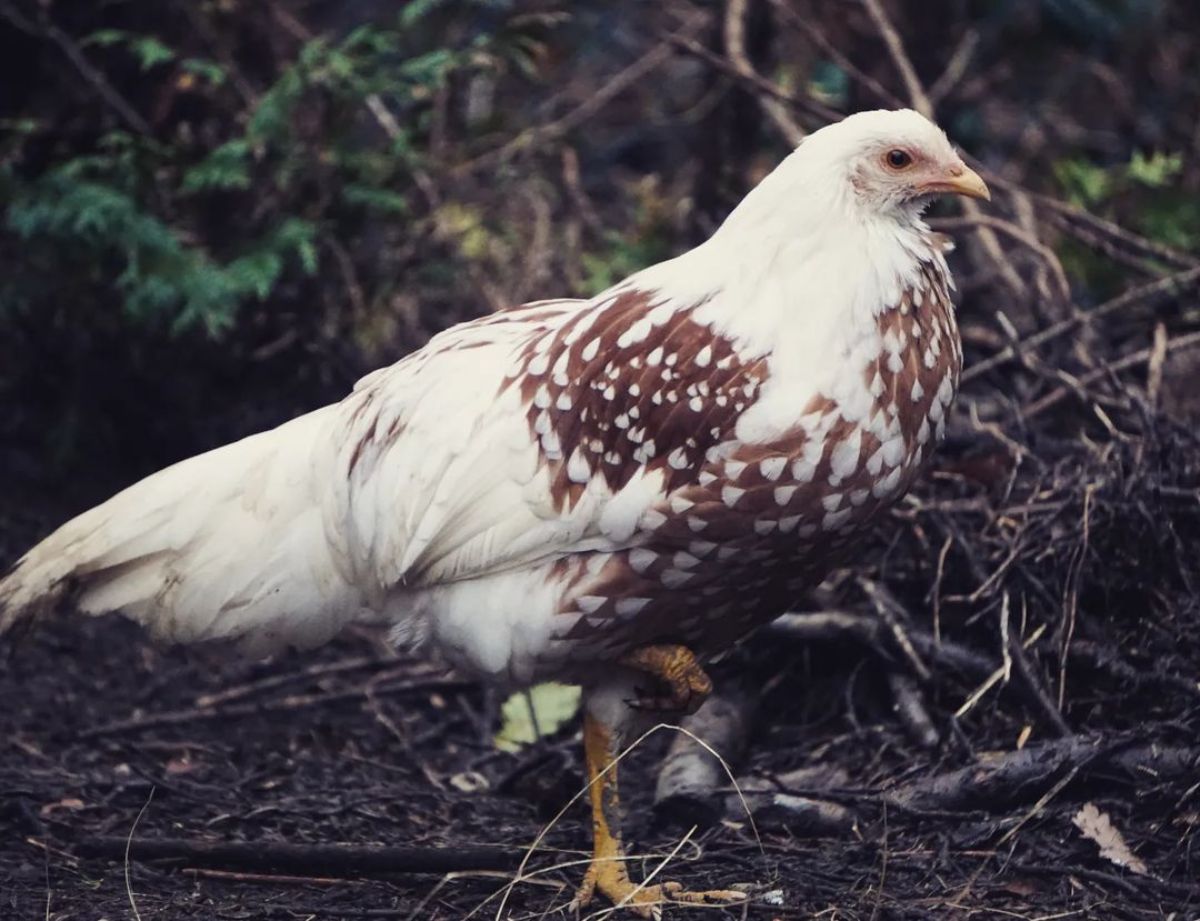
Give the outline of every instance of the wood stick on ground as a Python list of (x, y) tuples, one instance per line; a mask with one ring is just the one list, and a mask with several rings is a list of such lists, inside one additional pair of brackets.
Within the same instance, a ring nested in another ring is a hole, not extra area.
[(879, 618), (888, 628), (898, 649), (900, 649), (913, 672), (917, 677), (926, 682), (931, 679), (932, 673), (914, 646), (904, 622), (913, 620), (904, 607), (883, 584), (866, 578), (859, 578), (858, 582), (873, 604)]
[(902, 783), (884, 793), (883, 800), (894, 807), (919, 811), (936, 811), (974, 809), (1002, 809), (1040, 797), (1071, 771), (1098, 779), (1103, 771), (1104, 779), (1144, 786), (1148, 777), (1162, 782), (1193, 779), (1200, 764), (1200, 749), (1167, 748), (1154, 744), (1135, 745), (1112, 743), (1096, 737), (1076, 736), (1029, 746), (1018, 751), (986, 754), (967, 767)]
[(849, 784), (849, 775), (841, 767), (809, 766), (770, 777), (754, 776), (739, 781), (742, 797), (735, 793), (725, 796), (726, 818), (732, 821), (744, 820), (747, 804), (757, 826), (762, 829), (785, 829), (792, 834), (825, 835), (842, 835), (851, 833), (857, 822), (857, 815), (847, 805), (822, 798), (821, 790), (844, 787)]
[(940, 735), (932, 720), (924, 703), (920, 689), (909, 675), (895, 669), (888, 669), (887, 677), (893, 700), (893, 708), (897, 717), (914, 742), (926, 749), (933, 749), (940, 741)]
[(268, 701), (254, 701), (213, 708), (194, 708), (153, 713), (105, 724), (79, 733), (80, 740), (147, 731), (151, 729), (222, 719), (238, 718), (273, 712), (288, 712), (347, 701), (364, 700), (370, 695), (380, 697), (395, 694), (470, 687), (472, 683), (456, 677), (442, 668), (429, 671), (378, 687), (364, 686), (348, 690), (290, 696)]
[[(716, 823), (722, 815), (724, 792), (731, 783), (725, 767), (708, 751), (684, 733), (675, 737), (659, 770), (654, 801), (655, 812), (661, 817), (680, 825), (706, 827)], [(722, 691), (713, 695), (693, 714), (684, 719), (682, 726), (709, 745), (728, 762), (736, 762), (743, 755), (757, 703), (750, 694), (739, 691)]]
[(353, 657), (329, 663), (320, 663), (297, 670), (271, 675), (198, 697), (194, 701), (196, 708), (209, 708), (251, 696), (292, 683), (316, 679), (372, 667), (394, 666), (395, 662), (371, 657)]
[(1044, 688), (1040, 676), (1033, 667), (1026, 654), (1023, 644), (1014, 636), (1009, 636), (1007, 643), (1008, 652), (1018, 684), (1024, 691), (1025, 695), (1053, 729), (1056, 736), (1065, 737), (1072, 735), (1072, 731), (1061, 711)]
[[(822, 611), (780, 615), (767, 629), (774, 633), (800, 642), (825, 642), (851, 640), (870, 647), (885, 660), (891, 658), (885, 646), (885, 637), (891, 638), (895, 636), (876, 618), (843, 611)], [(995, 663), (986, 656), (944, 638), (937, 642), (931, 634), (909, 628), (905, 634), (912, 646), (926, 662), (932, 662), (935, 667), (948, 668), (977, 677), (989, 676), (995, 669)]]
[[(141, 862), (174, 861), (190, 866), (221, 869), (233, 872), (270, 872), (293, 876), (312, 876), (324, 878), (364, 877), (419, 873), (440, 873), (487, 869), (510, 869), (519, 864), (523, 849), (494, 846), (468, 846), (440, 847), (356, 846), (344, 844), (300, 844), (276, 841), (235, 842), (164, 838), (133, 839), (130, 848), (130, 859)], [(121, 860), (125, 856), (127, 840), (124, 836), (99, 836), (80, 840), (73, 849), (78, 856)]]
[(215, 879), (243, 883), (267, 885), (312, 885), (321, 886), (346, 885), (348, 880), (344, 878), (253, 873), (205, 868), (188, 867), (181, 871), (186, 875), (201, 878)]
[[(993, 671), (987, 678), (966, 700), (954, 714), (955, 719), (960, 719), (973, 709), (988, 691), (994, 686), (1004, 680), (1006, 672), (1005, 666), (1001, 666)], [(1046, 624), (1039, 624), (1021, 644), (1026, 648), (1033, 646), (1046, 630)]]

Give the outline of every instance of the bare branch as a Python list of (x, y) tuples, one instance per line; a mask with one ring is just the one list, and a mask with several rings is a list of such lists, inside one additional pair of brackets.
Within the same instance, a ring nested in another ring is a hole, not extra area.
[(1161, 296), (1179, 293), (1200, 282), (1200, 268), (1195, 268), (1165, 277), (1133, 289), (1089, 311), (1079, 313), (1061, 321), (1019, 342), (1005, 348), (996, 354), (973, 365), (964, 371), (961, 379), (964, 383), (982, 375), (1010, 361), (1023, 352), (1040, 346), (1086, 323), (1091, 323), (1109, 314), (1156, 299)]
[(899, 35), (883, 9), (879, 0), (861, 0), (884, 41), (890, 56), (904, 84), (912, 106), (925, 117), (933, 120), (935, 116), (935, 108), (918, 77)]
[(32, 23), (18, 12), (8, 0), (4, 0), (0, 14), (21, 31), (48, 39), (58, 46), (76, 70), (92, 88), (127, 125), (140, 134), (149, 135), (153, 133), (151, 127), (124, 97), (113, 87), (104, 74), (90, 63), (74, 40), (50, 20), (43, 10), (39, 24)]
[[(752, 79), (759, 76), (748, 56), (745, 47), (745, 19), (747, 0), (729, 0), (724, 21), (724, 39), (726, 49), (734, 66), (741, 75)], [(763, 111), (774, 124), (787, 143), (793, 148), (799, 145), (807, 134), (792, 117), (788, 109), (775, 98), (764, 98), (760, 96), (756, 98)]]
[(451, 170), (452, 175), (461, 175), (482, 167), (494, 165), (524, 150), (560, 138), (585, 122), (624, 91), (635, 85), (672, 58), (675, 41), (691, 39), (700, 29), (704, 17), (698, 15), (677, 32), (667, 36), (647, 52), (611, 78), (594, 93), (560, 118), (522, 132), (504, 144), (458, 165)]
[[(868, 12), (885, 43), (891, 58), (904, 83), (912, 105), (919, 112), (932, 120), (935, 116), (934, 106), (923, 86), (899, 35), (883, 8), (879, 0), (862, 0)], [(980, 225), (978, 233), (980, 243), (1008, 288), (1017, 296), (1023, 299), (1028, 293), (1026, 285), (1006, 257), (993, 229)], [(963, 213), (970, 219), (978, 219), (984, 216), (976, 202), (969, 200), (962, 203)]]

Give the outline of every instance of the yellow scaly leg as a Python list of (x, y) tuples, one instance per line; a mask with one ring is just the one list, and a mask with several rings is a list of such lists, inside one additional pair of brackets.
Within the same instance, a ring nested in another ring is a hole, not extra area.
[[(744, 900), (746, 894), (732, 889), (696, 892), (685, 891), (680, 883), (667, 882), (660, 885), (638, 886), (629, 878), (621, 837), (619, 808), (617, 750), (613, 731), (590, 713), (585, 713), (584, 728), (585, 757), (593, 819), (593, 857), (572, 905), (577, 909), (587, 906), (597, 893), (645, 918), (658, 918), (661, 913), (660, 905), (672, 903), (709, 904)], [(680, 646), (660, 645), (644, 647), (623, 658), (620, 664), (645, 672), (659, 681), (668, 691), (668, 696), (640, 700), (637, 705), (648, 709), (694, 712), (711, 690), (711, 682), (690, 651)]]

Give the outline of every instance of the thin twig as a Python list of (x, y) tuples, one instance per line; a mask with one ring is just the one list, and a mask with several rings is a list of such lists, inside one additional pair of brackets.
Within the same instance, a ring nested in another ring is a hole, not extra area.
[(972, 217), (942, 218), (930, 221), (931, 226), (939, 230), (954, 230), (968, 228), (988, 227), (1001, 232), (1024, 245), (1039, 255), (1053, 275), (1058, 288), (1058, 295), (1065, 304), (1071, 302), (1071, 290), (1066, 274), (1058, 257), (1052, 248), (1043, 243), (1035, 236), (1012, 222), (991, 216), (982, 214)]
[[(823, 611), (804, 613), (788, 613), (776, 618), (767, 629), (779, 635), (800, 642), (826, 642), (836, 640), (853, 639), (877, 651), (881, 657), (888, 658), (883, 646), (884, 626), (878, 618), (841, 611)], [(940, 667), (950, 668), (972, 675), (983, 676), (991, 673), (995, 665), (987, 657), (945, 638), (936, 641), (932, 635), (910, 628), (905, 634), (914, 649)]]
[(300, 844), (282, 841), (237, 842), (167, 838), (151, 838), (132, 841), (132, 830), (129, 839), (107, 836), (84, 838), (75, 846), (76, 853), (86, 857), (112, 858), (125, 854), (126, 861), (184, 861), (191, 865), (238, 871), (273, 871), (305, 876), (314, 875), (325, 877), (409, 873), (437, 873), (481, 869), (509, 869), (517, 863), (522, 853), (520, 849), (489, 845), (441, 847), (328, 844)]
[(673, 45), (745, 84), (776, 99), (793, 106), (823, 123), (830, 123), (838, 121), (844, 117), (844, 113), (825, 105), (806, 95), (797, 96), (758, 74), (744, 74), (729, 60), (713, 52), (698, 41), (676, 35), (667, 37)]
[(1151, 354), (1148, 364), (1146, 392), (1147, 396), (1147, 401), (1151, 409), (1156, 409), (1163, 381), (1163, 375), (1169, 340), (1166, 325), (1160, 321), (1155, 326), (1152, 343)]
[(124, 880), (131, 911), (136, 921), (142, 921), (132, 889), (131, 880), (131, 863), (130, 854), (136, 829), (152, 800), (156, 789), (152, 786), (145, 802), (136, 817), (124, 842), (123, 860), (124, 866)]
[(789, 4), (788, 0), (771, 0), (772, 5), (788, 24), (803, 32), (813, 43), (839, 67), (886, 105), (892, 108), (902, 108), (905, 104), (881, 83), (860, 68), (835, 45), (816, 25), (797, 13)]
[(932, 105), (936, 108), (939, 103), (948, 96), (966, 72), (973, 58), (980, 41), (980, 31), (974, 28), (968, 28), (957, 45), (941, 75), (928, 88), (928, 96)]
[(4, 0), (4, 5), (0, 9), (0, 14), (21, 31), (48, 39), (58, 46), (76, 70), (91, 87), (128, 126), (141, 135), (153, 135), (151, 127), (124, 97), (113, 87), (104, 74), (89, 62), (75, 41), (65, 32), (50, 20), (45, 12), (41, 12), (41, 21), (36, 25), (16, 11), (8, 0)]
[(1200, 265), (1200, 258), (1135, 233), (1116, 223), (1103, 218), (1074, 205), (1049, 196), (1030, 193), (1037, 204), (1060, 215), (1065, 219), (1064, 226), (1074, 223), (1081, 224), (1098, 233), (1106, 235), (1149, 258), (1157, 259), (1169, 265), (1179, 268), (1194, 268)]
[[(911, 60), (898, 33), (878, 0), (861, 0), (884, 41), (892, 61), (905, 85), (912, 107), (932, 121), (935, 116), (934, 106), (917, 75)], [(979, 220), (985, 216), (974, 200), (967, 200), (962, 203), (963, 214), (968, 218), (978, 222), (977, 233), (981, 246), (1008, 288), (1019, 298), (1024, 299), (1027, 293), (1027, 286), (1006, 257), (994, 231)]]
[[(723, 33), (726, 50), (737, 71), (744, 77), (752, 79), (760, 77), (748, 56), (745, 45), (745, 20), (747, 0), (729, 0), (724, 20)], [(806, 134), (779, 99), (756, 96), (756, 100), (763, 111), (774, 124), (787, 143), (794, 148), (802, 142)]]
[[(1078, 380), (1079, 386), (1084, 387), (1111, 374), (1117, 373), (1150, 361), (1155, 353), (1155, 349), (1150, 347), (1124, 357), (1081, 376)], [(1053, 407), (1068, 397), (1075, 391), (1071, 387), (1060, 387), (1024, 408), (1020, 414), (1027, 420)], [(1200, 345), (1200, 330), (1177, 338), (1167, 344), (1166, 352), (1171, 353)]]
[(160, 712), (110, 723), (82, 731), (79, 736), (80, 740), (145, 731), (158, 728), (222, 719), (232, 719), (274, 712), (290, 712), (311, 707), (366, 699), (371, 693), (380, 696), (429, 690), (468, 687), (471, 683), (455, 677), (443, 670), (435, 670), (375, 689), (364, 687), (343, 691), (289, 696), (265, 702), (249, 702), (230, 706), (207, 708), (202, 707)]
[[(1001, 666), (991, 673), (988, 677), (964, 702), (953, 715), (959, 720), (972, 710), (991, 688), (1002, 681), (1005, 676), (1005, 667)], [(1040, 639), (1046, 628), (1046, 624), (1040, 624), (1021, 645), (1025, 648), (1029, 648)]]
[(1081, 538), (1072, 555), (1063, 606), (1066, 613), (1062, 634), (1060, 652), (1058, 697), (1057, 706), (1060, 713), (1065, 702), (1068, 657), (1077, 622), (1079, 587), (1080, 579), (1089, 549), (1092, 498), (1098, 484), (1090, 483), (1085, 487), (1082, 513)]
[(965, 383), (990, 371), (1016, 358), (1021, 352), (1036, 348), (1073, 330), (1082, 324), (1091, 323), (1105, 316), (1165, 295), (1179, 293), (1200, 282), (1200, 268), (1192, 268), (1156, 280), (1132, 289), (1088, 311), (1069, 317), (1014, 344), (1006, 347), (996, 354), (974, 364), (963, 372), (961, 380)]
[(935, 116), (935, 107), (926, 92), (905, 49), (899, 34), (887, 16), (878, 0), (861, 0), (884, 41), (890, 56), (905, 86), (907, 94), (914, 108), (928, 119), (933, 120)]
[(615, 75), (576, 107), (557, 119), (524, 131), (500, 146), (477, 156), (452, 168), (451, 176), (459, 176), (501, 162), (516, 154), (562, 137), (585, 122), (623, 92), (641, 81), (671, 59), (675, 41), (692, 38), (699, 30), (704, 17), (694, 17), (681, 30), (666, 37), (647, 52)]
[(355, 657), (328, 663), (321, 663), (295, 671), (271, 675), (260, 679), (224, 689), (216, 693), (201, 695), (195, 699), (194, 704), (196, 708), (209, 708), (278, 688), (283, 685), (299, 681), (307, 681), (376, 666), (391, 665), (396, 663), (369, 657)]

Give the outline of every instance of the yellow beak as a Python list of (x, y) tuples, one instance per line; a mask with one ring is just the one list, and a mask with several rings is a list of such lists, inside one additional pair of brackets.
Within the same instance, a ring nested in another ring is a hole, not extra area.
[(960, 164), (943, 179), (930, 183), (926, 189), (931, 192), (956, 194), (962, 196), (990, 201), (990, 191), (981, 177), (974, 171), (968, 167)]

